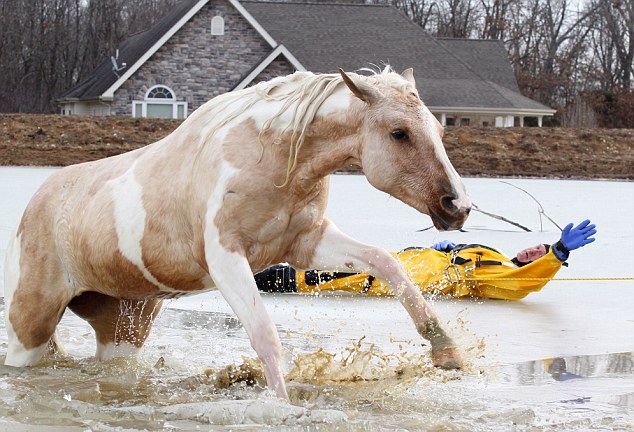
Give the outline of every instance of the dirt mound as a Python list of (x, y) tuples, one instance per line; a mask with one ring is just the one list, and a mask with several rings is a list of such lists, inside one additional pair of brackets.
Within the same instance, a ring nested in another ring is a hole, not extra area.
[[(444, 141), (450, 158), (460, 174), (465, 176), (574, 178), (579, 179), (634, 179), (634, 130), (628, 129), (517, 128), (497, 128), (447, 127)], [(124, 117), (94, 117), (42, 115), (0, 114), (0, 165), (63, 166), (103, 158), (138, 148), (163, 138), (179, 125), (181, 121), (157, 119), (139, 119)]]

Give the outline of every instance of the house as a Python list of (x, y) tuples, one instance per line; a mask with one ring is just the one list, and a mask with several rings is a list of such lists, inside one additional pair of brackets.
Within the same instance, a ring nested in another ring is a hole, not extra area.
[(208, 100), (222, 93), (243, 88), (273, 77), (306, 70), (325, 73), (336, 72), (339, 67), (351, 71), (374, 65), (391, 64), (397, 72), (413, 66), (420, 96), (443, 125), (468, 125), (523, 126), (525, 117), (536, 118), (540, 127), (543, 116), (552, 116), (555, 111), (520, 94), (513, 71), (503, 46), (499, 41), (433, 38), (393, 6), (337, 3), (268, 2), (229, 0), (184, 0), (150, 29), (131, 36), (85, 80), (62, 96), (59, 102), (62, 114), (184, 118)]

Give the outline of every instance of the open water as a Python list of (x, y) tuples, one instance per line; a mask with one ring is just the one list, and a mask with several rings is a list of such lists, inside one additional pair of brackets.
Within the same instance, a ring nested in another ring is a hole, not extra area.
[[(430, 365), (425, 347), (411, 340), (397, 341), (398, 348), (389, 351), (365, 341), (351, 339), (352, 332), (343, 330), (336, 335), (298, 332), (280, 327), (287, 358), (287, 376), (292, 405), (279, 401), (263, 387), (261, 370), (251, 351), (244, 331), (235, 317), (227, 313), (166, 308), (161, 314), (139, 361), (116, 361), (100, 363), (93, 360), (94, 344), (91, 329), (79, 318), (67, 314), (60, 326), (60, 336), (73, 356), (50, 359), (40, 367), (21, 369), (0, 366), (0, 429), (17, 430), (22, 424), (66, 430), (258, 430), (265, 426), (280, 430), (372, 431), (383, 430), (471, 431), (478, 430), (632, 430), (634, 426), (634, 357), (632, 352), (541, 359), (513, 364), (486, 365), (486, 343), (476, 338), (467, 330), (453, 329), (474, 344), (466, 347), (470, 365), (465, 372), (443, 372)], [(328, 302), (352, 303), (351, 297), (324, 299)], [(279, 296), (268, 296), (267, 302), (284, 302)], [(6, 352), (6, 338), (0, 342), (0, 352)]]

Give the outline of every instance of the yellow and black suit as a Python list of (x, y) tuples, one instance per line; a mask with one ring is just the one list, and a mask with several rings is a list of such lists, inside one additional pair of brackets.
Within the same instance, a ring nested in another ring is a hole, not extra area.
[[(516, 263), (493, 248), (475, 245), (459, 245), (449, 253), (428, 248), (409, 248), (393, 254), (403, 267), (411, 280), (424, 292), (430, 293), (437, 292), (458, 297), (472, 297), (514, 300), (522, 299), (530, 293), (540, 291), (543, 287), (560, 269), (564, 264), (555, 256), (550, 247), (546, 255), (530, 263), (520, 267)], [(387, 284), (367, 274), (333, 273), (312, 270), (304, 272), (294, 270), (288, 266), (280, 265), (266, 270), (255, 277), (259, 287), (263, 291), (311, 293), (312, 292), (340, 290), (376, 296), (392, 294)], [(544, 280), (516, 280), (525, 278), (544, 278)]]

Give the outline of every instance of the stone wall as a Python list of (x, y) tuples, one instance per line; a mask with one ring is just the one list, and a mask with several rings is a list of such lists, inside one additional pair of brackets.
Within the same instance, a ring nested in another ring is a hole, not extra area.
[(267, 81), (273, 78), (281, 76), (285, 76), (294, 72), (295, 70), (291, 63), (282, 55), (280, 55), (265, 68), (252, 82), (252, 84), (256, 84), (263, 81)]
[[(132, 101), (143, 101), (146, 93), (153, 85), (165, 85), (174, 91), (177, 101), (187, 101), (189, 114), (213, 97), (228, 91), (273, 49), (227, 0), (209, 2), (139, 69), (115, 94), (112, 113), (121, 116), (132, 116)], [(211, 19), (218, 14), (225, 20), (225, 34), (220, 36), (211, 36)], [(276, 69), (282, 71), (284, 75), (293, 71), (281, 61), (272, 63), (263, 74), (273, 74)]]

